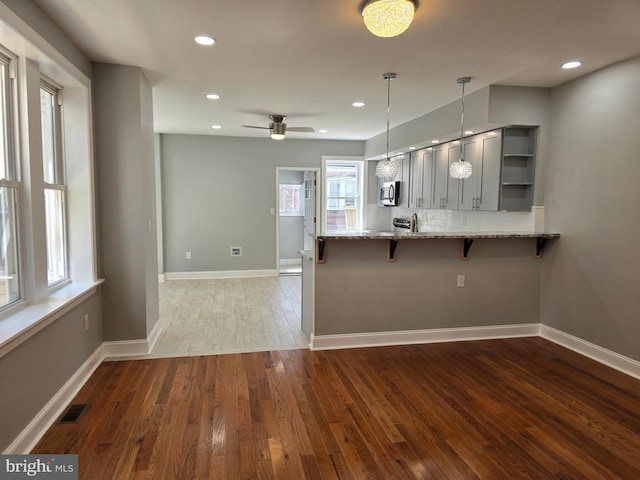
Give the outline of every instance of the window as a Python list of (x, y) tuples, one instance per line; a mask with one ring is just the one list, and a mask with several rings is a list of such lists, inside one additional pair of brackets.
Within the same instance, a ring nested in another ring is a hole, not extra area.
[(15, 120), (13, 106), (14, 95), (9, 72), (12, 59), (0, 55), (0, 154), (2, 158), (0, 162), (0, 308), (15, 302), (21, 298), (21, 288), (18, 233), (19, 214), (18, 201), (20, 197), (20, 184), (17, 177), (17, 164), (14, 146), (14, 128)]
[(325, 167), (326, 190), (325, 230), (329, 231), (336, 230), (362, 230), (363, 191), (363, 161), (330, 160), (326, 162)]
[(47, 266), (48, 286), (50, 286), (67, 279), (66, 223), (65, 206), (65, 196), (66, 190), (64, 178), (64, 168), (62, 150), (60, 95), (60, 90), (47, 82), (42, 81), (40, 91), (41, 119), (43, 159), (43, 169), (45, 206)]
[(304, 199), (302, 198), (303, 184), (298, 185), (292, 184), (279, 184), (279, 212), (281, 216), (304, 216)]

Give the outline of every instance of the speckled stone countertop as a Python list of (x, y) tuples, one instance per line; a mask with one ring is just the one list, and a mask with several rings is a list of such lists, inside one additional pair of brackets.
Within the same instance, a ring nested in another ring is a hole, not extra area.
[(384, 231), (364, 230), (362, 231), (351, 231), (335, 232), (316, 234), (315, 238), (322, 241), (329, 240), (410, 240), (433, 239), (467, 239), (490, 238), (556, 238), (560, 236), (560, 233), (542, 232), (526, 232), (510, 231), (500, 232), (496, 231), (484, 232), (480, 231), (466, 232), (448, 232), (440, 231), (418, 232), (402, 232)]

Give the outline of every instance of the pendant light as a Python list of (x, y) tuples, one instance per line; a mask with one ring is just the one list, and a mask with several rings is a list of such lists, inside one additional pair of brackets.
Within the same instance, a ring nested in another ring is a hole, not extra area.
[(461, 77), (457, 79), (457, 84), (462, 84), (461, 117), (460, 151), (459, 160), (451, 164), (449, 169), (450, 177), (458, 179), (465, 179), (470, 177), (472, 173), (472, 164), (464, 160), (464, 149), (463, 145), (464, 129), (464, 93), (465, 85), (471, 81), (471, 77)]
[(413, 19), (418, 2), (417, 0), (366, 0), (361, 3), (360, 10), (364, 20), (365, 25), (370, 32), (379, 37), (387, 38), (399, 35), (405, 31), (410, 25)]
[(396, 73), (384, 73), (383, 79), (387, 80), (387, 112), (386, 135), (386, 155), (385, 159), (378, 161), (376, 165), (375, 174), (378, 177), (384, 180), (391, 180), (397, 176), (399, 170), (399, 166), (396, 160), (389, 157), (389, 142), (390, 120), (390, 81), (396, 78)]

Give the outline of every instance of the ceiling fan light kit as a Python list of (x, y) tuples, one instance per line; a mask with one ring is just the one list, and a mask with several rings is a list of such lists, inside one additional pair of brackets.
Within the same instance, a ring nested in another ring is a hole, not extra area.
[(311, 133), (315, 132), (315, 129), (311, 127), (287, 127), (287, 124), (283, 122), (287, 118), (285, 115), (277, 114), (269, 115), (271, 121), (268, 127), (249, 125), (241, 125), (246, 128), (269, 129), (271, 138), (275, 140), (281, 140), (285, 138), (287, 130), (296, 132)]
[(365, 25), (370, 32), (379, 37), (387, 38), (397, 36), (407, 30), (413, 20), (415, 11), (418, 5), (418, 0), (364, 0), (359, 7), (364, 20)]

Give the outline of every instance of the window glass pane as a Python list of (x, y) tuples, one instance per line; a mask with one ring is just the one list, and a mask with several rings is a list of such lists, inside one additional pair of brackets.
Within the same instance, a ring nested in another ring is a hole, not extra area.
[(8, 120), (9, 122), (7, 103), (8, 99), (7, 96), (8, 92), (7, 85), (7, 65), (3, 63), (0, 63), (0, 87), (2, 94), (0, 100), (1, 105), (0, 120), (0, 179), (9, 179), (8, 162), (9, 164), (10, 153), (8, 147)]
[(43, 88), (40, 89), (41, 111), (42, 137), (44, 180), (46, 183), (53, 184), (57, 183), (56, 172), (56, 121), (55, 123), (56, 111), (55, 107), (56, 97), (54, 94)]
[(64, 191), (52, 189), (45, 189), (46, 236), (48, 284), (51, 285), (66, 278), (66, 259), (65, 236)]
[(362, 197), (360, 172), (362, 167), (361, 162), (337, 161), (326, 163), (326, 174), (327, 196), (325, 214), (325, 227), (326, 231), (339, 230), (358, 230), (362, 228)]
[(279, 211), (281, 216), (303, 216), (303, 204), (302, 193), (303, 185), (287, 184), (281, 184), (279, 187)]
[(17, 189), (6, 187), (0, 187), (0, 307), (7, 305), (21, 298), (18, 266), (19, 262), (18, 257), (17, 224)]

